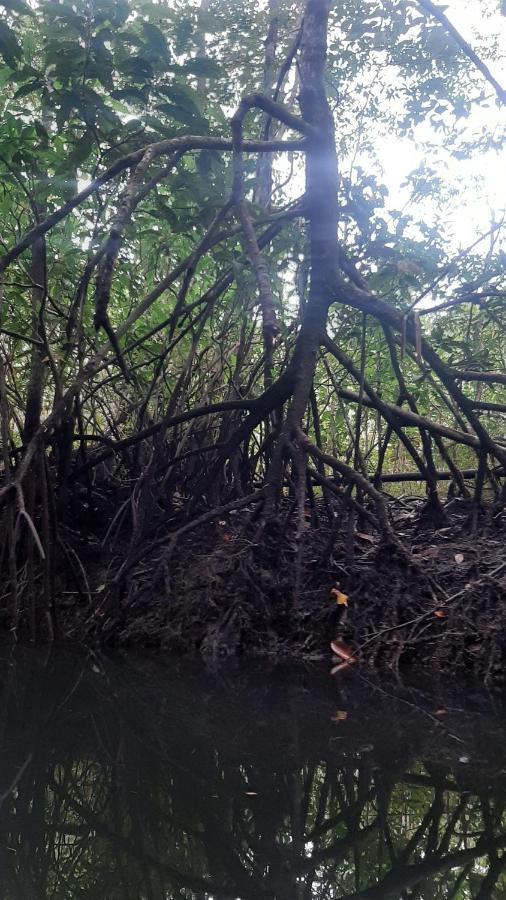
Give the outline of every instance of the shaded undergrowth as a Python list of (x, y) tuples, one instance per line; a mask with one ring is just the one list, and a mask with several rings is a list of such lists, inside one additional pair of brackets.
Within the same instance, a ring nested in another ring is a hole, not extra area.
[(488, 678), (500, 676), (506, 649), (506, 566), (504, 562), (504, 515), (484, 514), (479, 528), (470, 528), (468, 504), (452, 500), (446, 508), (447, 525), (435, 531), (422, 501), (412, 498), (391, 502), (390, 516), (404, 552), (367, 530), (367, 524), (352, 522), (343, 510), (330, 527), (322, 503), (307, 512), (306, 529), (297, 543), (286, 538), (292, 516), (289, 502), (276, 517), (262, 523), (250, 509), (229, 512), (183, 537), (176, 546), (157, 537), (152, 552), (119, 583), (114, 580), (127, 551), (126, 535), (111, 548), (90, 531), (86, 540), (77, 531), (74, 552), (82, 557), (90, 577), (86, 587), (75, 568), (73, 588), (59, 597), (59, 632), (72, 639), (110, 644), (139, 644), (220, 658), (232, 655), (266, 655), (279, 658), (321, 659), (330, 656), (329, 641), (337, 639), (354, 652), (358, 665), (399, 668), (409, 665), (425, 665), (438, 669), (473, 669)]

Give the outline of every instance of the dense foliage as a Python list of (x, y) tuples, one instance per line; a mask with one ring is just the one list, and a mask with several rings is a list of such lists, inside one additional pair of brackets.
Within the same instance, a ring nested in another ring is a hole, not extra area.
[[(2, 505), (2, 561), (8, 584), (10, 624), (29, 610), (34, 632), (55, 617), (55, 598), (65, 585), (60, 560), (89, 596), (90, 568), (71, 539), (72, 532), (94, 530), (106, 546), (117, 539), (121, 560), (107, 580), (117, 591), (154, 546), (173, 547), (180, 534), (241, 507), (255, 509), (254, 541), (261, 544), (264, 524), (280, 515), (280, 533), (292, 549), (308, 538), (307, 506), (323, 499), (330, 522), (343, 506), (401, 555), (407, 555), (389, 518), (385, 494), (407, 481), (426, 493), (433, 524), (444, 525), (443, 491), (471, 498), (470, 525), (476, 528), (488, 498), (494, 517), (504, 506), (506, 380), (504, 208), (482, 212), (480, 166), (494, 165), (504, 141), (504, 92), (489, 70), (500, 63), (502, 21), (497, 0), (481, 0), (478, 4), (495, 37), (470, 44), (453, 31), (442, 7), (403, 0), (364, 0), (252, 3), (104, 0), (80, 2), (5, 0), (0, 5), (1, 104), (0, 149)], [(389, 195), (389, 156), (415, 143), (422, 160)], [(288, 501), (293, 515), (278, 512)]]

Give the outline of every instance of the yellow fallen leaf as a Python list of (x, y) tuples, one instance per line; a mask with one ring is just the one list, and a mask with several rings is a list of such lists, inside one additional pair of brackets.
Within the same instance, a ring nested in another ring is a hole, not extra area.
[(338, 588), (332, 588), (330, 593), (336, 597), (336, 601), (338, 605), (348, 606), (348, 602), (349, 596), (341, 592)]

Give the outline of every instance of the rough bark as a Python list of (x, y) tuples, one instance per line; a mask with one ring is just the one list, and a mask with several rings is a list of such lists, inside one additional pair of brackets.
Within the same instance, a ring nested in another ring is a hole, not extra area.
[(30, 271), (30, 278), (32, 283), (31, 296), (31, 334), (32, 338), (30, 368), (26, 402), (25, 420), (23, 430), (23, 443), (28, 444), (39, 427), (41, 418), (44, 381), (44, 364), (43, 360), (44, 346), (40, 335), (41, 307), (45, 299), (46, 289), (46, 276), (45, 243), (44, 238), (40, 237), (32, 244)]

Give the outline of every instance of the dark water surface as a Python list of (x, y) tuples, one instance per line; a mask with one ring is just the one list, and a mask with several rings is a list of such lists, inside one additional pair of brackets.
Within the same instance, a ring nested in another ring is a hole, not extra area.
[(199, 665), (177, 665), (145, 658), (106, 660), (74, 654), (22, 650), (0, 652), (0, 897), (19, 900), (46, 898), (148, 898), (240, 898), (246, 900), (308, 900), (322, 898), (506, 898), (506, 726), (504, 698), (470, 685), (413, 683), (401, 686), (386, 678), (374, 684), (357, 675), (331, 679), (325, 671), (310, 672), (287, 668), (274, 672), (260, 666), (210, 671)]

